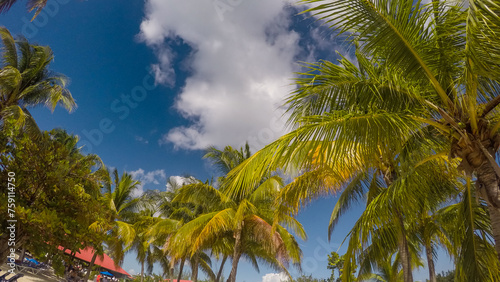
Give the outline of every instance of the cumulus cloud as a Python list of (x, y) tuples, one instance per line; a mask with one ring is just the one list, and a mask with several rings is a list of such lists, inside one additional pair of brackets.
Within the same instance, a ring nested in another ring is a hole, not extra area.
[(165, 183), (166, 179), (167, 179), (166, 174), (164, 170), (158, 170), (147, 172), (146, 173), (143, 169), (139, 168), (138, 170), (129, 172), (132, 175), (133, 179), (140, 181), (141, 183), (138, 188), (134, 192), (132, 196), (135, 197), (141, 196), (143, 194), (145, 186), (160, 185), (161, 183)]
[(262, 277), (262, 282), (279, 282), (290, 281), (285, 273), (268, 273)]
[(221, 146), (228, 145), (239, 146), (248, 140), (254, 148), (259, 148), (285, 133), (282, 117), (284, 111), (279, 108), (285, 98), (293, 89), (291, 78), (296, 70), (295, 60), (301, 51), (299, 34), (291, 29), (291, 20), (297, 11), (289, 8), (289, 2), (284, 0), (269, 1), (265, 0), (229, 0), (201, 1), (147, 0), (146, 5), (146, 14), (141, 26), (140, 38), (153, 49), (158, 59), (158, 63), (152, 65), (157, 83), (167, 83), (174, 80), (175, 74), (172, 65), (176, 41), (181, 40), (193, 49), (188, 61), (191, 72), (177, 98), (174, 107), (183, 117), (191, 122), (187, 125), (174, 128), (164, 134), (159, 144), (170, 143), (178, 148), (189, 149), (203, 149), (210, 145)]

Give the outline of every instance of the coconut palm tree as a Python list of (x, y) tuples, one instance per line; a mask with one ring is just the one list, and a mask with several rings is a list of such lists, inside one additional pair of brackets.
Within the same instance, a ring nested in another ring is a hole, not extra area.
[[(357, 52), (359, 68), (344, 58), (337, 64), (325, 62), (330, 69), (327, 74), (321, 73), (314, 78), (329, 84), (330, 96), (321, 95), (321, 87), (313, 88), (306, 77), (298, 80), (300, 87), (288, 101), (289, 105), (290, 121), (296, 127), (293, 131), (267, 146), (244, 162), (242, 166), (232, 171), (228, 177), (233, 194), (245, 193), (243, 183), (255, 182), (269, 171), (280, 167), (289, 171), (296, 169), (302, 175), (280, 192), (280, 199), (296, 213), (300, 206), (322, 195), (337, 192), (344, 188), (346, 192), (336, 208), (332, 223), (349, 207), (352, 201), (357, 199), (365, 193), (369, 204), (381, 194), (408, 193), (408, 185), (404, 178), (409, 177), (417, 183), (426, 181), (426, 171), (412, 169), (412, 164), (426, 163), (430, 153), (443, 148), (442, 139), (435, 138), (437, 132), (431, 128), (423, 128), (417, 123), (412, 121), (406, 110), (409, 104), (418, 109), (418, 101), (407, 99), (403, 101), (396, 99), (391, 103), (387, 103), (379, 97), (397, 97), (398, 93), (388, 88), (372, 96), (370, 84), (378, 80), (390, 83), (394, 77), (389, 76), (383, 65), (374, 65), (371, 60)], [(388, 212), (385, 216), (398, 223), (393, 230), (397, 231), (397, 239), (406, 281), (411, 281), (411, 256), (409, 252), (407, 222), (411, 221), (405, 208), (416, 207), (423, 204), (424, 194), (417, 193), (399, 197), (392, 201), (374, 202)], [(349, 82), (359, 89), (356, 95), (344, 95), (344, 87), (350, 87)], [(435, 185), (427, 188), (435, 190)]]
[[(376, 159), (369, 156), (385, 156), (380, 162), (384, 166), (396, 156), (411, 134), (426, 135), (425, 131), (437, 132), (434, 136), (448, 141), (448, 151), (435, 150), (436, 157), (451, 155), (460, 157), (462, 162), (460, 167), (477, 179), (478, 187), (490, 186), (489, 194), (483, 193), (483, 198), (491, 202), (498, 189), (497, 178), (497, 166), (492, 157), (498, 147), (497, 105), (500, 101), (497, 94), (498, 60), (498, 6), (492, 1), (469, 1), (468, 7), (457, 1), (433, 1), (428, 5), (413, 1), (365, 0), (347, 1), (305, 0), (304, 3), (312, 4), (311, 12), (343, 33), (348, 33), (349, 39), (357, 48), (357, 63), (344, 58), (337, 64), (325, 61), (309, 65), (310, 72), (302, 74), (297, 80), (298, 88), (287, 101), (292, 124), (296, 129), (263, 149), (230, 175), (233, 193), (239, 194), (246, 189), (242, 184), (257, 180), (266, 170), (291, 166), (306, 170), (311, 169), (312, 160), (321, 165), (330, 162), (341, 162), (345, 171), (353, 171), (357, 167), (376, 167)], [(394, 182), (395, 162), (391, 170), (383, 169), (384, 181)], [(352, 174), (335, 171), (335, 182), (345, 183)], [(490, 213), (493, 224), (497, 210), (493, 209)], [(350, 158), (348, 162), (342, 163), (342, 158)], [(405, 273), (405, 281), (412, 279)], [(488, 207), (499, 206), (494, 203)], [(481, 193), (488, 189), (479, 189)]]
[[(273, 176), (264, 182), (249, 195), (242, 199), (231, 199), (222, 192), (207, 184), (193, 184), (182, 187), (175, 201), (209, 205), (207, 212), (188, 222), (179, 229), (171, 240), (178, 247), (185, 245), (184, 250), (194, 253), (198, 250), (207, 248), (222, 238), (232, 239), (233, 252), (232, 257), (232, 268), (228, 281), (234, 282), (236, 278), (237, 268), (240, 258), (244, 255), (256, 263), (259, 257), (275, 268), (286, 271), (285, 265), (289, 260), (297, 264), (300, 260), (300, 251), (294, 238), (285, 228), (280, 225), (273, 226), (274, 218), (274, 212), (272, 208), (274, 198), (277, 194), (280, 180)], [(291, 225), (303, 232), (299, 223), (289, 218)]]
[(186, 250), (179, 246), (172, 243), (171, 238), (182, 224), (196, 218), (201, 212), (200, 207), (189, 203), (172, 202), (181, 187), (194, 183), (200, 183), (200, 181), (190, 175), (186, 177), (170, 177), (167, 183), (167, 191), (162, 192), (156, 191), (148, 193), (148, 198), (158, 207), (155, 216), (151, 216), (152, 223), (148, 227), (149, 230), (145, 233), (149, 241), (154, 245), (163, 249), (162, 256), (169, 259), (168, 274), (174, 275), (174, 265), (179, 262), (179, 268), (178, 281), (182, 276), (185, 263), (188, 262), (191, 267), (192, 280), (197, 282), (198, 272), (200, 268), (210, 279), (215, 279), (215, 275), (212, 270), (210, 257), (201, 251), (199, 251), (194, 254), (188, 254)]
[(153, 246), (149, 240), (147, 233), (150, 226), (154, 224), (155, 220), (155, 215), (158, 211), (158, 208), (155, 202), (155, 193), (147, 192), (139, 198), (137, 205), (137, 209), (131, 216), (130, 223), (133, 224), (133, 228), (135, 235), (131, 242), (128, 242), (128, 246), (126, 248), (126, 252), (131, 250), (136, 251), (137, 259), (141, 265), (140, 282), (144, 281), (145, 268), (145, 264), (147, 264), (147, 269), (148, 273), (152, 273), (155, 255)]
[(283, 181), (277, 176), (262, 178), (259, 184), (252, 189), (245, 195), (234, 197), (227, 196), (224, 189), (225, 174), (250, 156), (249, 145), (237, 151), (229, 146), (221, 150), (214, 148), (208, 148), (205, 158), (209, 158), (219, 169), (223, 176), (219, 177), (219, 190), (208, 183), (199, 183), (183, 186), (173, 202), (189, 203), (202, 208), (203, 214), (184, 224), (171, 239), (171, 243), (187, 252), (193, 254), (200, 250), (215, 247), (213, 253), (219, 253), (227, 259), (228, 254), (227, 247), (232, 246), (232, 268), (228, 281), (235, 281), (239, 261), (242, 256), (247, 256), (257, 267), (257, 258), (261, 258), (272, 266), (278, 269), (286, 270), (284, 263), (291, 261), (297, 264), (300, 260), (300, 251), (294, 237), (283, 227), (278, 223), (286, 223), (295, 230), (301, 236), (306, 237), (300, 224), (294, 219), (290, 217), (275, 217), (279, 212), (274, 206), (274, 200)]
[(378, 273), (372, 273), (372, 264), (368, 264), (366, 268), (362, 268), (358, 277), (359, 281), (364, 281), (391, 282), (396, 282), (403, 281), (404, 274), (403, 273), (400, 261), (400, 257), (396, 254), (388, 255), (384, 260), (380, 260), (373, 264), (374, 268), (376, 268)]
[[(103, 243), (107, 245), (108, 249), (116, 264), (122, 264), (127, 247), (132, 243), (136, 236), (136, 232), (132, 223), (136, 211), (139, 198), (134, 198), (133, 193), (139, 187), (140, 182), (133, 179), (131, 175), (125, 172), (120, 176), (116, 167), (112, 173), (112, 178), (108, 169), (104, 183), (104, 202), (111, 212), (110, 216), (92, 224), (91, 228), (96, 232), (100, 232), (107, 235)], [(96, 250), (90, 263), (89, 270), (93, 267), (95, 260), (100, 253)], [(88, 277), (91, 271), (88, 271), (86, 279)]]
[[(500, 74), (500, 16), (500, 8), (495, 0), (451, 1), (432, 0), (429, 4), (411, 1), (367, 0), (345, 1), (306, 0), (302, 2), (316, 5), (310, 11), (341, 31), (350, 35), (352, 39), (360, 42), (359, 51), (371, 57), (377, 63), (383, 63), (391, 74), (401, 74), (407, 82), (400, 80), (391, 86), (403, 99), (417, 99), (421, 102), (420, 112), (408, 107), (412, 120), (425, 125), (431, 125), (442, 133), (448, 139), (450, 146), (449, 155), (460, 159), (461, 164), (460, 168), (475, 178), (478, 192), (488, 205), (497, 252), (500, 256), (500, 195), (499, 190), (500, 168), (495, 159), (500, 143), (500, 129), (498, 105), (500, 101), (498, 78)], [(376, 91), (386, 88), (387, 84), (375, 82), (371, 87)], [(328, 85), (321, 81), (323, 91), (317, 88), (323, 95), (328, 95)], [(343, 95), (350, 95), (354, 92), (347, 89)], [(315, 70), (325, 70), (323, 65)], [(411, 84), (411, 88), (401, 86)], [(309, 81), (318, 86), (316, 82)]]
[(51, 49), (47, 46), (31, 45), (27, 40), (22, 38), (16, 41), (5, 27), (0, 27), (0, 36), (3, 44), (0, 74), (0, 125), (5, 124), (5, 119), (9, 117), (13, 119), (15, 124), (19, 126), (23, 126), (32, 131), (37, 131), (37, 126), (28, 109), (43, 104), (53, 111), (58, 103), (70, 111), (76, 106), (70, 92), (66, 87), (67, 83), (67, 78), (62, 75), (51, 72), (48, 68), (54, 57)]
[(486, 202), (480, 198), (475, 190), (470, 178), (466, 178), (465, 183), (460, 189), (461, 196), (458, 201), (435, 212), (434, 216), (440, 224), (440, 228), (446, 237), (451, 243), (451, 247), (447, 249), (455, 260), (455, 281), (468, 281), (472, 279), (475, 281), (496, 281), (500, 280), (500, 275), (498, 271), (500, 267), (494, 247), (490, 219), (488, 213), (488, 207)]
[(135, 190), (139, 188), (140, 182), (136, 180), (129, 174), (124, 172), (120, 177), (116, 168), (112, 171), (113, 180), (106, 183), (104, 187), (105, 191), (104, 196), (108, 203), (110, 208), (113, 212), (113, 218), (111, 222), (112, 227), (109, 232), (110, 236), (110, 240), (106, 242), (112, 255), (114, 260), (120, 265), (123, 261), (124, 255), (126, 250), (126, 246), (132, 242), (136, 235), (134, 228), (132, 223), (137, 211), (140, 199), (132, 197)]

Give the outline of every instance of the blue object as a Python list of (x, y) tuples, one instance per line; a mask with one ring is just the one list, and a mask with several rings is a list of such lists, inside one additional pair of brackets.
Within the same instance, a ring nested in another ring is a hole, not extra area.
[(104, 272), (100, 272), (101, 274), (109, 276), (115, 276), (109, 272), (105, 271)]
[(26, 258), (26, 260), (35, 264), (38, 265), (39, 263), (37, 260), (29, 258)]

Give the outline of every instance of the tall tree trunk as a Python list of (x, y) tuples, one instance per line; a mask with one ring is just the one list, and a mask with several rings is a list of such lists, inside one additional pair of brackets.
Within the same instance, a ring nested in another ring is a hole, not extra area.
[(184, 259), (181, 261), (179, 273), (178, 277), (177, 282), (181, 282), (180, 281), (182, 277), (182, 274), (185, 261)]
[[(398, 221), (400, 232), (398, 235), (398, 248), (400, 255), (403, 270), (404, 282), (413, 282), (411, 255), (409, 252), (408, 242), (406, 236), (406, 228), (405, 228), (403, 215), (398, 206), (393, 207)], [(394, 180), (398, 177), (396, 173), (393, 169), (388, 174), (384, 175), (384, 180), (388, 188), (392, 184)]]
[(426, 242), (425, 245), (427, 262), (428, 266), (429, 274), (429, 281), (432, 282), (436, 282), (436, 278), (435, 267), (433, 259), (433, 249), (431, 243), (432, 242)]
[(144, 278), (144, 260), (142, 260), (141, 263), (141, 280), (139, 281), (143, 282)]
[(398, 236), (398, 246), (401, 259), (402, 266), (403, 268), (404, 282), (413, 282), (412, 269), (411, 259), (411, 255), (409, 252), (408, 242), (406, 236), (406, 230), (405, 230), (403, 218), (400, 212), (396, 210), (397, 214), (399, 223), (400, 224), (401, 232)]
[(191, 279), (193, 282), (197, 282), (198, 274), (198, 267), (199, 255), (197, 254), (195, 254), (193, 260), (191, 267), (192, 267), (192, 274)]
[(25, 244), (23, 244), (21, 252), (21, 257), (20, 255), (19, 259), (21, 263), (21, 265), (24, 261), (26, 249)]
[(228, 257), (227, 255), (224, 255), (223, 260), (222, 260), (220, 268), (217, 274), (216, 281), (216, 282), (220, 282), (220, 281), (222, 274), (223, 268)]
[(236, 280), (237, 267), (242, 253), (241, 250), (241, 240), (243, 225), (243, 221), (235, 231), (234, 236), (235, 240), (234, 251), (231, 272), (229, 278), (228, 277), (227, 282), (235, 282)]
[(175, 273), (174, 269), (175, 271), (174, 267), (174, 263), (172, 261), (172, 267), (170, 269), (170, 278), (171, 276), (170, 282), (174, 282), (175, 274), (173, 273)]
[(500, 194), (499, 183), (498, 178), (491, 164), (487, 161), (483, 161), (481, 165), (477, 170), (477, 176), (479, 191), (478, 191), (482, 198), (487, 202), (489, 211), (492, 229), (493, 236), (495, 241), (495, 249), (500, 261)]
[(97, 253), (95, 249), (94, 252), (94, 253), (89, 265), (84, 281), (88, 281), (93, 267), (95, 263), (96, 257), (97, 259)]
[(495, 240), (495, 249), (497, 253), (497, 255), (500, 261), (500, 213), (499, 209), (492, 206), (492, 205), (488, 204), (488, 208), (490, 216), (491, 223), (493, 236)]

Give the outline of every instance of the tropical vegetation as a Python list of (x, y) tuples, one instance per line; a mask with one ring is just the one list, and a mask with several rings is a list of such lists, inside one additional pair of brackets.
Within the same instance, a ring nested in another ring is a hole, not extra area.
[[(218, 171), (212, 180), (203, 181), (187, 175), (180, 182), (171, 177), (165, 191), (138, 192), (141, 184), (128, 173), (108, 170), (99, 156), (82, 153), (77, 137), (61, 129), (41, 132), (28, 109), (42, 104), (53, 110), (58, 104), (71, 111), (76, 105), (67, 87), (67, 78), (48, 69), (54, 57), (49, 47), (32, 44), (22, 38), (15, 39), (7, 29), (1, 27), (2, 53), (0, 81), (0, 180), (6, 184), (15, 172), (15, 214), (22, 227), (15, 230), (16, 246), (58, 266), (68, 259), (63, 250), (74, 252), (90, 246), (95, 250), (86, 279), (97, 257), (107, 252), (119, 265), (127, 252), (135, 252), (142, 271), (135, 279), (142, 282), (168, 278), (172, 280), (188, 276), (196, 282), (201, 271), (209, 281), (223, 281), (224, 264), (232, 262), (227, 282), (236, 282), (241, 257), (258, 269), (263, 264), (286, 274), (291, 281), (314, 281), (313, 277), (304, 275), (294, 280), (289, 269), (294, 266), (300, 269), (302, 254), (297, 238), (306, 239), (306, 233), (296, 216), (303, 207), (326, 195), (338, 195), (327, 229), (330, 238), (344, 214), (356, 205), (363, 205), (364, 210), (345, 239), (346, 253), (341, 256), (334, 252), (329, 255), (330, 281), (413, 281), (413, 271), (426, 265), (430, 281), (500, 281), (500, 167), (497, 162), (500, 143), (500, 49), (500, 5), (494, 0), (447, 1), (341, 0), (302, 0), (305, 10), (346, 40), (353, 50), (350, 54), (337, 54), (337, 62), (323, 61), (303, 65), (305, 71), (296, 74), (296, 90), (284, 101), (291, 131), (252, 155), (248, 145), (239, 149), (207, 147), (204, 158)], [(435, 263), (438, 249), (445, 250), (453, 260), (455, 269), (447, 274), (436, 274)], [(0, 258), (7, 258), (9, 234), (0, 233)], [(28, 1), (29, 9), (39, 13), (47, 1)], [(1, 186), (0, 203), (9, 203), (9, 187)], [(0, 1), (0, 12), (8, 10), (16, 1)], [(162, 268), (161, 275), (151, 273), (156, 262)], [(1, 218), (0, 226), (7, 231), (9, 219)], [(1, 214), (8, 214), (8, 204), (0, 205)], [(215, 259), (221, 263), (217, 270), (213, 265)]]

